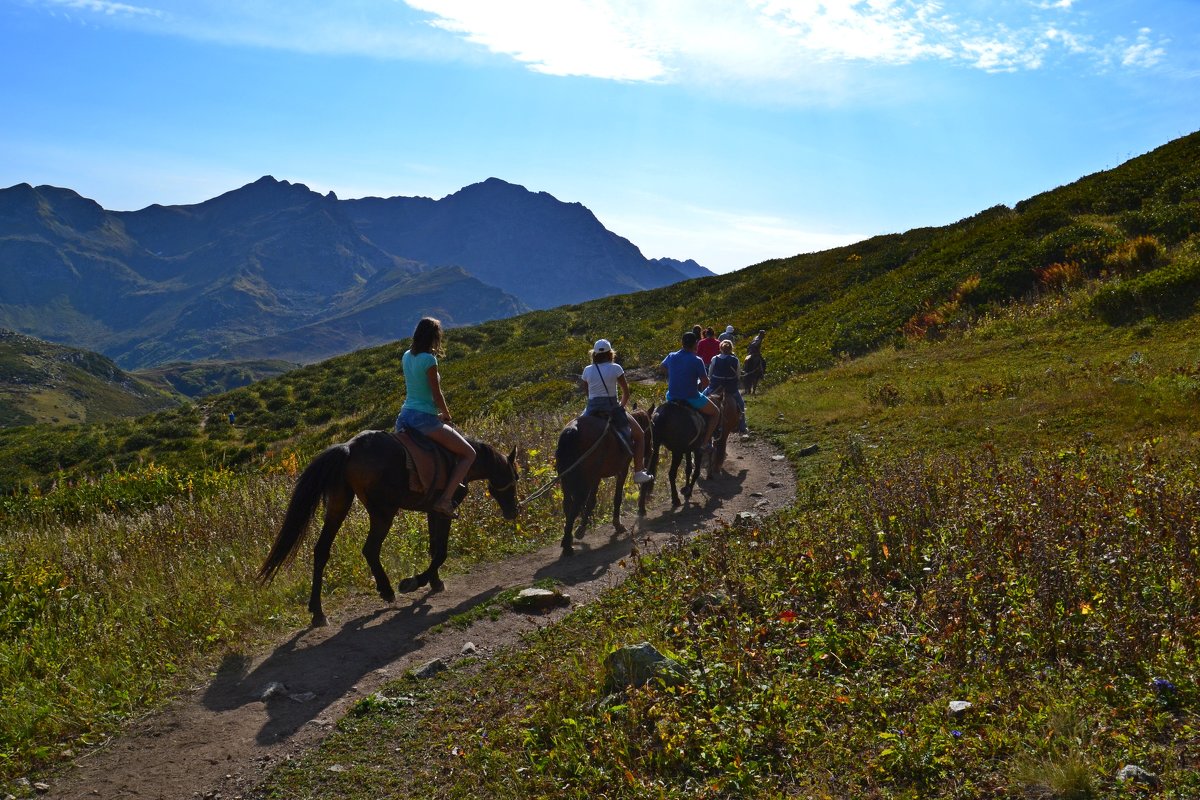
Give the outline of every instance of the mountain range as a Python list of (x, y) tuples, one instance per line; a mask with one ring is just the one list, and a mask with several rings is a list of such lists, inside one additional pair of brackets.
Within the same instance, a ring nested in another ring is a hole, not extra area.
[(606, 229), (588, 208), (491, 177), (441, 199), (400, 197), (345, 200), (269, 176), (196, 205), (152, 206), (133, 212), (110, 211), (69, 189), (21, 184), (0, 191), (0, 327), (50, 341), (100, 352), (128, 370), (181, 361), (277, 359), (306, 363), (407, 336), (420, 316), (433, 315), (454, 326), (511, 316), (525, 311), (662, 286), (712, 273), (691, 260), (646, 259), (634, 244)]

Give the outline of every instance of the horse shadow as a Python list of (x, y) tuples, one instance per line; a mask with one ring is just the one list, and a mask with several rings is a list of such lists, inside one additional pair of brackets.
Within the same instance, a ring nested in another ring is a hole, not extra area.
[[(479, 592), (450, 608), (432, 613), (428, 593), (401, 608), (385, 607), (348, 621), (334, 634), (306, 648), (302, 641), (316, 629), (306, 628), (278, 646), (264, 661), (250, 670), (250, 659), (243, 654), (232, 654), (226, 657), (205, 692), (202, 701), (206, 709), (216, 712), (230, 711), (252, 703), (263, 702), (268, 718), (255, 737), (259, 745), (274, 744), (291, 736), (339, 700), (354, 692), (357, 684), (369, 674), (386, 667), (420, 649), (419, 634), (488, 599), (503, 588), (497, 586)], [(282, 684), (286, 689), (264, 700), (263, 695), (272, 684)]]

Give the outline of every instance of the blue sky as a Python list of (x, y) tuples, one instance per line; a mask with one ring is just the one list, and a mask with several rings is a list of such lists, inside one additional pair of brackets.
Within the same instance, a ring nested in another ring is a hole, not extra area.
[(1001, 202), (1008, 204), (1121, 162), (1200, 128), (1200, 2), (1196, 0), (1022, 0), (934, 2), (919, 0), (158, 0), (0, 0), (0, 187), (23, 182), (67, 186), (113, 210), (201, 201), (269, 174), (344, 197), (418, 195), (438, 198), (493, 176), (587, 206), (613, 231), (630, 239), (649, 257), (694, 258), (717, 272), (919, 226), (946, 224)]

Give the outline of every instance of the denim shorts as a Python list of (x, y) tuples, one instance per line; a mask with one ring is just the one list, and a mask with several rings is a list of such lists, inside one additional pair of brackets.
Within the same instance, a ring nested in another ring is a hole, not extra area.
[(443, 424), (438, 416), (410, 408), (402, 408), (396, 420), (395, 426), (397, 431), (404, 427), (410, 428), (426, 435), (436, 432), (442, 428)]

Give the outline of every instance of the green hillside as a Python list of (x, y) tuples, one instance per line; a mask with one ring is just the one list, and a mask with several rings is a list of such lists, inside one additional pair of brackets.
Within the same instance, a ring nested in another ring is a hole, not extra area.
[(0, 329), (0, 426), (77, 424), (101, 422), (144, 415), (153, 411), (177, 405), (179, 400), (176, 394), (123, 371), (107, 358), (93, 353), (54, 344)]
[(155, 368), (136, 371), (138, 376), (185, 397), (193, 399), (219, 394), (279, 375), (297, 367), (296, 363), (277, 360), (262, 360), (256, 361), (222, 362), (185, 362), (166, 364)]
[[(635, 578), (531, 640), (529, 648), (438, 678), (409, 706), (363, 703), (321, 750), (276, 772), (265, 797), (1130, 797), (1151, 789), (1115, 780), (1125, 763), (1159, 774), (1159, 797), (1200, 795), (1200, 520), (1196, 403), (1200, 396), (1200, 134), (1194, 134), (1103, 174), (948, 226), (883, 236), (838, 250), (772, 261), (726, 275), (450, 331), (442, 381), (460, 426), (490, 441), (522, 443), (529, 461), (526, 486), (547, 478), (556, 430), (580, 405), (572, 385), (593, 338), (612, 338), (627, 369), (655, 365), (694, 322), (767, 329), (768, 391), (749, 400), (750, 427), (787, 451), (801, 478), (796, 507), (753, 526), (724, 529), (680, 551), (641, 561)], [(171, 692), (176, 672), (221, 655), (242, 658), (256, 637), (300, 625), (307, 570), (292, 569), (266, 591), (252, 584), (296, 470), (315, 450), (365, 428), (390, 426), (398, 404), (400, 342), (338, 358), (134, 421), (0, 431), (0, 680), (13, 699), (0, 714), (4, 776), (54, 761), (64, 742), (92, 741)], [(562, 523), (552, 496), (529, 506), (514, 532), (472, 497), (453, 538), (452, 568), (555, 541)], [(600, 666), (610, 646), (646, 640), (678, 657), (688, 681), (606, 696)], [(356, 548), (341, 548), (327, 572), (331, 595), (367, 586)], [(396, 575), (421, 559), (421, 537), (402, 521), (386, 567)], [(636, 393), (655, 398), (662, 387), (636, 385)], [(971, 702), (970, 710), (949, 712), (950, 700)]]

